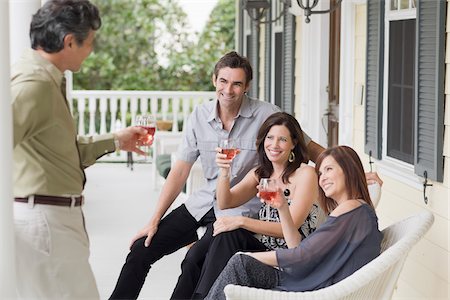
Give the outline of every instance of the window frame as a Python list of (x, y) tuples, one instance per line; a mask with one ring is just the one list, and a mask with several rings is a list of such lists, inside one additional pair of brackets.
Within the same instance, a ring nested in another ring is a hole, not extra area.
[(416, 19), (416, 25), (417, 27), (416, 8), (404, 9), (403, 10), (391, 11), (389, 5), (391, 0), (385, 0), (384, 33), (384, 66), (382, 100), (383, 112), (381, 128), (382, 139), (381, 156), (381, 160), (377, 163), (380, 173), (392, 177), (399, 179), (402, 182), (417, 189), (421, 189), (422, 187), (421, 179), (414, 171), (414, 165), (393, 157), (387, 155), (388, 142), (388, 108), (389, 76), (389, 56), (390, 26), (390, 22), (395, 21), (411, 19)]
[[(276, 93), (277, 81), (280, 89), (281, 96), (282, 98), (282, 85), (279, 79), (276, 78), (276, 71), (277, 67), (281, 67), (281, 73), (283, 68), (283, 63), (281, 59), (280, 66), (277, 66), (276, 61), (277, 60), (276, 53), (277, 55), (276, 43), (277, 35), (281, 33), (281, 43), (283, 47), (284, 28), (283, 26), (284, 20), (284, 16), (281, 16), (277, 21), (271, 24), (271, 66), (274, 66), (271, 68), (270, 81), (271, 86), (270, 89), (270, 102), (275, 105), (281, 106), (281, 97), (277, 102), (276, 97)], [(271, 1), (271, 9), (273, 16), (278, 16), (282, 10), (282, 3), (279, 1)], [(281, 56), (283, 49), (281, 49), (280, 52)]]

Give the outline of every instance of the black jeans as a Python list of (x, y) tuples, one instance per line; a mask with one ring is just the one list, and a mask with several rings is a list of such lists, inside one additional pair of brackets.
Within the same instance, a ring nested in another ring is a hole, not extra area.
[[(161, 220), (156, 233), (152, 239), (148, 248), (144, 246), (145, 237), (135, 241), (127, 258), (110, 299), (137, 299), (151, 265), (164, 256), (170, 254), (198, 239), (196, 231), (200, 226), (205, 226), (215, 221), (214, 212), (212, 208), (200, 221), (196, 221), (194, 217), (187, 211), (185, 205), (181, 205)], [(205, 253), (198, 253), (201, 257), (205, 257)]]
[(195, 289), (199, 279), (201, 275), (202, 268), (204, 265), (206, 254), (209, 248), (211, 243), (214, 239), (212, 236), (213, 230), (213, 223), (210, 223), (206, 226), (207, 228), (206, 232), (200, 240), (194, 243), (187, 253), (181, 265), (181, 270), (182, 272), (178, 279), (177, 283), (170, 299), (190, 299)]
[[(171, 299), (203, 299), (208, 293), (215, 281), (226, 265), (229, 259), (238, 251), (264, 251), (268, 249), (250, 232), (244, 229), (239, 229), (222, 233), (215, 237), (212, 237), (212, 223), (207, 228), (207, 232), (205, 235), (207, 243), (201, 243), (200, 241), (195, 243), (194, 247), (190, 249), (182, 263), (182, 273), (179, 278)], [(199, 242), (201, 250), (199, 251), (194, 248)]]

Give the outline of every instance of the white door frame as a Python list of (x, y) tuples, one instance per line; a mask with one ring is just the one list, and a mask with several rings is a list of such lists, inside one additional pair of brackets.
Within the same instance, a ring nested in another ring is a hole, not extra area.
[[(320, 15), (313, 15), (309, 24), (302, 24), (301, 29), (302, 35), (301, 75), (302, 79), (300, 93), (300, 118), (302, 127), (312, 139), (327, 148), (327, 134), (322, 123), (322, 119), (328, 107), (328, 95), (327, 91), (329, 67), (329, 13)], [(365, 1), (357, 0), (351, 1), (342, 1), (341, 6), (340, 78), (339, 109), (339, 144), (353, 146), (353, 104), (361, 98), (361, 89), (355, 86), (354, 76), (355, 72), (355, 5)], [(327, 9), (329, 5), (322, 1), (318, 9)]]
[[(311, 15), (311, 22), (308, 24), (304, 23), (301, 27), (301, 48), (302, 46), (300, 74), (302, 80), (300, 90), (300, 116), (301, 126), (310, 137), (316, 142), (325, 147), (327, 146), (327, 138), (326, 133), (322, 125), (322, 117), (327, 108), (328, 96), (326, 89), (328, 84), (329, 60), (329, 14)], [(322, 0), (318, 5), (319, 10), (326, 9)], [(304, 18), (301, 18), (300, 22), (304, 22)]]
[(355, 1), (342, 1), (341, 6), (341, 41), (340, 45), (341, 49), (340, 54), (340, 92), (339, 97), (340, 101), (339, 114), (339, 144), (353, 147), (353, 131), (354, 105), (362, 105), (363, 89), (362, 85), (355, 86), (355, 44), (356, 46), (355, 33), (356, 4), (362, 2), (359, 0)]

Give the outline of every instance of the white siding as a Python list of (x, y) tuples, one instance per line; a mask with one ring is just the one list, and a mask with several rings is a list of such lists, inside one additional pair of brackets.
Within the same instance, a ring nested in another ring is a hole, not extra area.
[[(424, 204), (422, 190), (418, 190), (402, 183), (397, 179), (382, 175), (384, 182), (381, 200), (377, 210), (380, 221), (380, 227), (384, 228), (391, 223), (423, 210), (429, 210), (435, 214), (435, 223), (425, 237), (410, 253), (400, 276), (397, 289), (394, 295), (394, 299), (416, 298), (425, 299), (449, 299), (449, 258), (450, 254), (449, 237), (450, 218), (449, 213), (450, 190), (449, 186), (450, 158), (450, 50), (447, 46), (446, 64), (448, 65), (446, 79), (446, 99), (444, 152), (445, 160), (444, 183), (433, 182), (433, 186), (427, 189), (428, 205)], [(365, 43), (366, 5), (358, 5), (356, 10), (355, 55), (355, 85), (359, 84), (364, 82), (365, 59)], [(364, 111), (362, 106), (354, 105), (354, 146), (368, 169), (366, 154), (364, 154)], [(449, 14), (447, 14), (447, 41), (450, 41), (449, 23)]]
[[(406, 262), (398, 283), (393, 299), (450, 299), (449, 261), (450, 253), (449, 239), (450, 217), (450, 124), (450, 5), (448, 5), (447, 21), (446, 74), (446, 91), (444, 131), (444, 155), (445, 163), (443, 183), (432, 182), (433, 186), (427, 189), (427, 194), (429, 201), (427, 205), (423, 202), (423, 191), (405, 184), (395, 178), (381, 174), (384, 184), (382, 190), (382, 198), (377, 209), (381, 229), (412, 214), (425, 210), (432, 211), (435, 217), (435, 222), (430, 230), (411, 252)], [(369, 170), (368, 157), (364, 152), (364, 103), (359, 103), (360, 86), (364, 86), (365, 82), (366, 36), (366, 6), (364, 1), (353, 0), (355, 7), (355, 28), (354, 45), (355, 49), (353, 65), (341, 66), (354, 69), (353, 142), (353, 146), (360, 156), (366, 169)], [(303, 20), (300, 16), (297, 20), (296, 37), (295, 96), (296, 100), (295, 113), (301, 124), (305, 123), (307, 128), (310, 116), (305, 115), (304, 109), (318, 100), (305, 98), (305, 79), (301, 72), (301, 62), (305, 53), (302, 42), (306, 43), (305, 37), (300, 34), (302, 26), (312, 26), (303, 24)]]

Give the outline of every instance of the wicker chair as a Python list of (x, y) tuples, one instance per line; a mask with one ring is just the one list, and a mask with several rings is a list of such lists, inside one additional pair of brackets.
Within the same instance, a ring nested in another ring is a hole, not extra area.
[(383, 230), (382, 253), (375, 259), (345, 279), (331, 286), (314, 291), (304, 292), (288, 292), (260, 289), (234, 285), (227, 285), (224, 290), (227, 299), (232, 300), (237, 299), (241, 300), (252, 299), (264, 300), (273, 299), (281, 300), (306, 299), (390, 299), (394, 290), (400, 273), (403, 267), (407, 255), (412, 248), (425, 234), (431, 226), (435, 218), (430, 212), (426, 211), (393, 224)]

